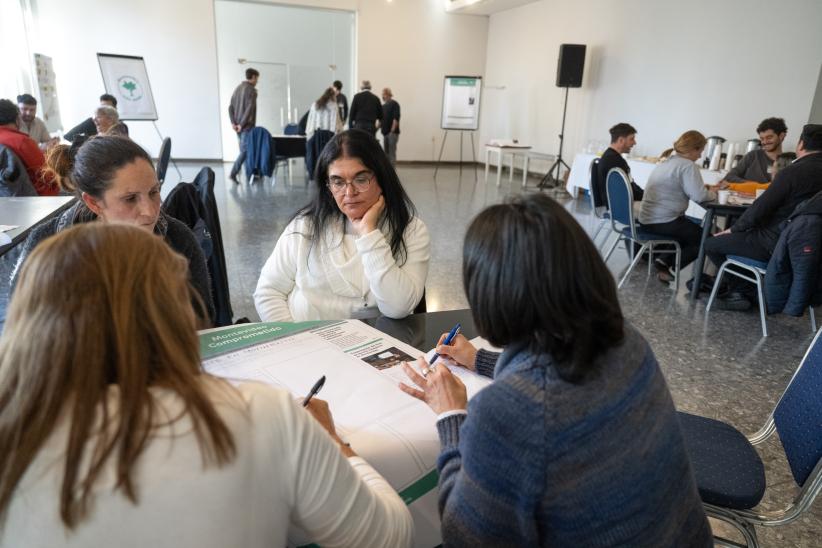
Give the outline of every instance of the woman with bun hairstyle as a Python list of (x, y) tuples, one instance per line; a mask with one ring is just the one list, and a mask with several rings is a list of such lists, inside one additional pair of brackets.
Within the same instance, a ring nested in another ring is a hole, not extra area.
[[(698, 203), (716, 199), (715, 188), (706, 187), (699, 168), (695, 163), (704, 150), (707, 140), (698, 130), (688, 130), (675, 141), (673, 148), (665, 151), (662, 155), (666, 159), (655, 167), (648, 179), (638, 217), (638, 221), (647, 232), (664, 236), (679, 243), (681, 247), (681, 269), (695, 260), (698, 254), (702, 230), (700, 226), (686, 218), (685, 213), (691, 200)], [(672, 253), (655, 260), (658, 278), (665, 283), (672, 281), (674, 277), (670, 270), (674, 265), (676, 255)]]
[(285, 390), (250, 381), (233, 386), (202, 371), (195, 315), (190, 302), (197, 299), (188, 282), (188, 261), (146, 231), (125, 224), (82, 223), (40, 243), (23, 266), (0, 344), (0, 547), (104, 547), (143, 546), (155, 548), (284, 547), (292, 525), (302, 530), (310, 541), (329, 547), (408, 547), (414, 530), (409, 510), (393, 488), (336, 433), (327, 403), (313, 397), (306, 409)]
[(189, 280), (197, 291), (205, 308), (199, 316), (210, 325), (215, 314), (205, 257), (193, 233), (181, 222), (161, 212), (160, 186), (149, 155), (137, 144), (126, 138), (115, 136), (96, 136), (82, 143), (55, 146), (50, 150), (46, 160), (47, 169), (52, 172), (62, 188), (76, 193), (79, 201), (62, 214), (34, 228), (23, 245), (20, 256), (11, 276), (11, 284), (14, 289), (18, 272), (29, 254), (41, 241), (74, 225), (91, 221), (114, 222), (132, 224), (160, 236), (177, 252), (187, 258), (189, 267)]

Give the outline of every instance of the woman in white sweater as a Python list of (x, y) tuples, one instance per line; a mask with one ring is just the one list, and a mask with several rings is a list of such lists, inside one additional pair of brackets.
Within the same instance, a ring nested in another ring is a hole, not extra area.
[(281, 235), (272, 254), (263, 267), (254, 296), (255, 305), (262, 321), (295, 321), (373, 317), (381, 314), (393, 318), (401, 318), (411, 314), (422, 298), (428, 270), (430, 240), (426, 225), (414, 215), (414, 207), (375, 137), (358, 130), (351, 130), (336, 135), (324, 149), (317, 164), (317, 189), (311, 202), (296, 213)]
[(407, 507), (384, 479), (337, 437), (327, 405), (313, 398), (307, 412), (285, 391), (257, 383), (242, 384), (237, 388), (202, 372), (187, 262), (162, 240), (135, 226), (86, 222), (40, 243), (23, 266), (0, 345), (0, 547), (96, 546), (211, 547), (241, 546), (247, 548), (285, 546), (290, 527), (297, 527), (322, 546), (409, 546), (413, 527)]
[(341, 124), (339, 117), (339, 111), (336, 100), (336, 95), (333, 88), (326, 89), (321, 97), (311, 105), (308, 116), (306, 126), (306, 136), (309, 140), (317, 130), (324, 130), (336, 133)]

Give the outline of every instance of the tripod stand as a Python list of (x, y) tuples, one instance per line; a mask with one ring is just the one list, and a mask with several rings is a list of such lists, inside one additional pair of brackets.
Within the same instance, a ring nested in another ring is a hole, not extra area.
[[(565, 93), (561, 131), (559, 135), (560, 142), (558, 155), (555, 161), (542, 179), (538, 185), (538, 189), (551, 188), (556, 189), (561, 188), (561, 167), (563, 166), (570, 171), (570, 166), (563, 160), (562, 155), (564, 136), (564, 130), (566, 118), (568, 95), (568, 86), (565, 86)], [(552, 175), (555, 170), (557, 175)]]

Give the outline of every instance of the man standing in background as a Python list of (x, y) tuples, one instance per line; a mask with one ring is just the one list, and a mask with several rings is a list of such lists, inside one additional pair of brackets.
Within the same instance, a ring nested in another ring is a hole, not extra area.
[(383, 141), (385, 152), (392, 166), (396, 166), (396, 149), (400, 131), (399, 123), (400, 119), (400, 106), (393, 98), (392, 90), (386, 87), (382, 91), (382, 97), (383, 101), (380, 127), (383, 137)]
[(37, 106), (37, 101), (31, 94), (22, 94), (17, 97), (18, 107), (20, 111), (20, 119), (19, 130), (28, 136), (37, 143), (39, 148), (43, 151), (58, 143), (60, 139), (51, 137), (46, 125), (43, 120), (36, 116)]
[(233, 91), (229, 107), (229, 115), (232, 127), (238, 136), (240, 152), (231, 170), (229, 177), (234, 183), (239, 183), (237, 177), (246, 158), (247, 146), (247, 140), (250, 130), (254, 128), (256, 123), (256, 109), (257, 91), (255, 87), (259, 78), (259, 72), (251, 67), (245, 70), (246, 79)]
[(341, 91), (343, 86), (341, 80), (335, 80), (333, 83), (333, 87), (335, 91), (337, 105), (338, 105), (340, 120), (343, 126), (347, 120), (348, 112), (348, 103), (347, 98)]
[(382, 117), (382, 110), (379, 98), (371, 92), (371, 85), (369, 80), (363, 80), (361, 86), (362, 91), (358, 93), (353, 97), (349, 114), (350, 126), (351, 129), (360, 129), (369, 132), (372, 136), (376, 136), (377, 127), (375, 122)]

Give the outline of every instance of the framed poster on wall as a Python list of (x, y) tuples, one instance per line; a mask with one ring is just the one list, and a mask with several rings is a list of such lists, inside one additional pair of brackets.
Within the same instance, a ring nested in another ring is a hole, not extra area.
[(479, 126), (479, 119), (482, 76), (445, 76), (444, 80), (442, 108), (441, 128), (447, 130), (477, 130)]
[(117, 98), (117, 108), (121, 120), (143, 120), (156, 121), (158, 117), (148, 76), (143, 57), (99, 53), (97, 54), (106, 92)]

